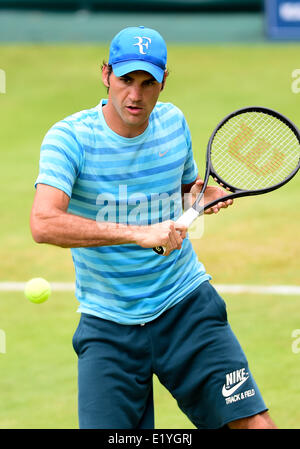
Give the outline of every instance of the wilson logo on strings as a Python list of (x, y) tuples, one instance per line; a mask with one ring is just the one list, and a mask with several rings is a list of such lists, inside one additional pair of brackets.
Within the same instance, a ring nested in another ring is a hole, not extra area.
[[(274, 173), (282, 166), (285, 156), (284, 154), (280, 152), (275, 148), (271, 151), (271, 144), (263, 138), (257, 138), (252, 148), (245, 154), (241, 152), (255, 136), (255, 133), (252, 128), (244, 123), (242, 123), (240, 133), (231, 140), (228, 145), (228, 151), (233, 158), (241, 162), (250, 170), (258, 176), (267, 176)], [(272, 154), (269, 160), (265, 162), (261, 167), (257, 165), (258, 160), (267, 152)]]

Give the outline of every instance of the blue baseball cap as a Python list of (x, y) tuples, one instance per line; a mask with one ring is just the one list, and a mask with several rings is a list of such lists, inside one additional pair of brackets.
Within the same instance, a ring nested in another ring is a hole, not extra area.
[(136, 70), (142, 70), (150, 73), (158, 82), (162, 82), (166, 68), (167, 56), (167, 49), (165, 41), (159, 33), (152, 29), (141, 26), (139, 27), (132, 27), (126, 28), (119, 32), (113, 39), (110, 46), (109, 64), (111, 64), (115, 75), (119, 77)]

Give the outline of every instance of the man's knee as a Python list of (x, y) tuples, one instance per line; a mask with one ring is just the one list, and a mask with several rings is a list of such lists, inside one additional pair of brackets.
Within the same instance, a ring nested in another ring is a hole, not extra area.
[(273, 421), (271, 419), (268, 413), (269, 412), (263, 412), (252, 416), (236, 420), (229, 423), (228, 422), (228, 427), (231, 429), (275, 429), (277, 428)]

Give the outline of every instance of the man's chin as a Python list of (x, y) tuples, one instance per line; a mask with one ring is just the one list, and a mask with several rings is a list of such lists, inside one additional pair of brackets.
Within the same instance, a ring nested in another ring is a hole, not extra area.
[(134, 127), (141, 128), (139, 127), (147, 126), (148, 122), (148, 118), (137, 116), (128, 116), (127, 115), (126, 120), (127, 125)]

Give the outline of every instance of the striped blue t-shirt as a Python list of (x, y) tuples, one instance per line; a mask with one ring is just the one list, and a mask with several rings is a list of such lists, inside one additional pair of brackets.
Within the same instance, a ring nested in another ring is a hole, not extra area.
[[(101, 100), (100, 104), (93, 108), (76, 113), (58, 122), (48, 131), (41, 145), (40, 170), (36, 183), (46, 184), (62, 190), (70, 197), (68, 212), (94, 220), (124, 223), (138, 225), (147, 225), (168, 219), (176, 219), (182, 214), (181, 185), (193, 182), (198, 174), (193, 157), (190, 133), (182, 112), (172, 104), (158, 102), (150, 115), (148, 128), (142, 134), (133, 138), (125, 138), (112, 131), (105, 122), (102, 109), (107, 100)], [(91, 314), (123, 324), (141, 324), (154, 319), (170, 307), (176, 304), (205, 280), (210, 279), (203, 266), (198, 260), (190, 241), (186, 237), (181, 250), (175, 250), (167, 257), (158, 256), (152, 249), (146, 249), (134, 244), (75, 248), (71, 249), (76, 275), (76, 296), (79, 302), (78, 311)]]

